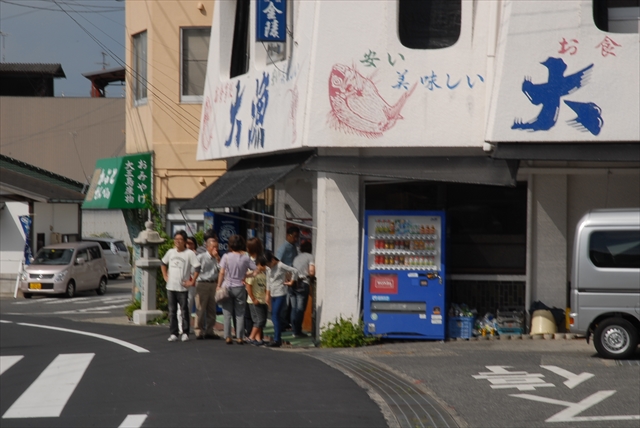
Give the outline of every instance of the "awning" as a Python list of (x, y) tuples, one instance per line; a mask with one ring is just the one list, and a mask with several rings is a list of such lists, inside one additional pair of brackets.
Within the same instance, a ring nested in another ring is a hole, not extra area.
[(138, 209), (147, 207), (147, 200), (152, 200), (152, 178), (153, 174), (152, 153), (141, 153), (120, 157), (101, 159), (97, 161), (91, 184), (82, 207), (84, 209)]
[(312, 156), (314, 152), (305, 152), (273, 155), (264, 157), (243, 159), (236, 164), (199, 194), (181, 206), (180, 210), (209, 209), (231, 207), (241, 207), (251, 200), (254, 196), (271, 186), (297, 168)]
[(493, 159), (516, 160), (536, 160), (559, 161), (598, 161), (621, 162), (636, 162), (640, 161), (640, 143), (522, 143), (498, 143), (492, 155)]
[(315, 157), (303, 166), (303, 170), (396, 179), (421, 180), (508, 186), (515, 186), (518, 162), (494, 159), (487, 157), (350, 157), (327, 156), (329, 157)]
[(57, 203), (81, 203), (85, 197), (83, 193), (31, 176), (4, 168), (0, 168), (0, 192), (10, 195), (15, 195), (40, 202)]

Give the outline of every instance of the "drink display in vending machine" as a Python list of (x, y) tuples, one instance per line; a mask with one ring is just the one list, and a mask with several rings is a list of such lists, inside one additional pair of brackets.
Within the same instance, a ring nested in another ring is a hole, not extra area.
[(445, 262), (444, 255), (445, 217), (443, 211), (365, 211), (366, 250), (365, 256), (364, 307), (365, 334), (394, 338), (428, 339), (441, 340), (445, 339)]

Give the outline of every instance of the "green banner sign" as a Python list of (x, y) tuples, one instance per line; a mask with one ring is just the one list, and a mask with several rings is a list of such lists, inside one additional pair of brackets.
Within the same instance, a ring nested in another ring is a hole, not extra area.
[(91, 184), (82, 207), (84, 209), (131, 209), (146, 208), (146, 198), (152, 199), (152, 178), (153, 174), (152, 153), (129, 155), (122, 157), (101, 159), (96, 162), (96, 169), (93, 175)]

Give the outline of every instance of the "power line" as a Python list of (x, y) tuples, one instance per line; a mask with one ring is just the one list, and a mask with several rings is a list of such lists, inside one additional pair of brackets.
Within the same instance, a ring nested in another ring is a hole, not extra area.
[[(42, 10), (54, 12), (59, 12), (61, 11), (56, 9), (45, 7), (23, 4), (7, 0), (0, 0), (0, 2), (7, 4), (13, 5), (19, 7), (27, 8), (37, 10)], [(117, 12), (121, 12), (126, 9), (114, 7), (110, 9), (96, 10), (90, 10), (78, 11), (75, 13), (100, 13)], [(50, 0), (54, 3), (56, 3), (55, 0)]]
[[(189, 124), (199, 131), (199, 118), (197, 118), (188, 112), (186, 113), (198, 122), (196, 123), (192, 122), (187, 118), (180, 111), (176, 111), (173, 106), (159, 96), (160, 94), (166, 98), (170, 98), (160, 90), (155, 88), (147, 79), (143, 77), (120, 59), (116, 54), (105, 45), (83, 26), (63, 8), (58, 4), (56, 0), (51, 0), (55, 4), (71, 19), (93, 40), (102, 48), (109, 53), (112, 58), (122, 66), (130, 71), (131, 73), (144, 80), (147, 85), (153, 89), (153, 91), (148, 89), (148, 91), (157, 96), (157, 101), (163, 104), (177, 116), (183, 117), (185, 123)], [(176, 121), (176, 123), (186, 132), (193, 137), (190, 131), (184, 128), (181, 121)], [(157, 107), (161, 107), (159, 103)]]

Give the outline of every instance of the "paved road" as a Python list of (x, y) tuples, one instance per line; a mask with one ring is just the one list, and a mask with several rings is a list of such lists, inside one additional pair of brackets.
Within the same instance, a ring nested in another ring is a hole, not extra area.
[(122, 278), (114, 280), (109, 280), (106, 294), (100, 297), (93, 291), (79, 292), (76, 297), (69, 299), (57, 296), (35, 296), (30, 299), (25, 299), (20, 296), (16, 299), (6, 295), (0, 299), (0, 310), (1, 314), (40, 316), (48, 317), (52, 316), (81, 321), (90, 321), (119, 323), (126, 323), (123, 310), (131, 301), (131, 279)]
[[(172, 426), (358, 426), (362, 427), (387, 426), (379, 407), (348, 377), (317, 360), (295, 352), (275, 352), (269, 349), (235, 345), (229, 346), (222, 341), (196, 341), (168, 343), (166, 327), (140, 327), (76, 322), (55, 317), (3, 316), (0, 325), (0, 355), (1, 359), (0, 406), (2, 427), (100, 426), (117, 428), (127, 419), (145, 427)], [(128, 347), (93, 336), (79, 335), (73, 331), (111, 336), (136, 346)]]
[(442, 405), (454, 418), (458, 424), (476, 427), (602, 427), (640, 427), (640, 348), (634, 359), (623, 361), (603, 360), (596, 356), (594, 348), (583, 340), (525, 340), (511, 341), (396, 343), (356, 350), (329, 351), (323, 350), (315, 351), (319, 357), (334, 361), (344, 370), (355, 374), (378, 371), (393, 375), (383, 382), (373, 380), (374, 390), (382, 395), (412, 388), (415, 392), (409, 395), (396, 394), (393, 398), (402, 405), (394, 407), (393, 401), (387, 399), (402, 426), (430, 426), (414, 422), (430, 412), (438, 426), (448, 426), (414, 398), (420, 395)]
[[(640, 427), (640, 348), (633, 359), (625, 361), (601, 360), (584, 340), (537, 340), (426, 342), (396, 342), (358, 349), (265, 350), (246, 346), (228, 346), (219, 341), (166, 342), (167, 327), (112, 325), (108, 323), (127, 324), (121, 310), (130, 300), (130, 283), (121, 280), (120, 284), (112, 282), (108, 295), (84, 294), (75, 299), (44, 298), (27, 300), (0, 299), (1, 318), (13, 322), (0, 324), (0, 354), (3, 368), (15, 362), (3, 375), (0, 384), (0, 413), (4, 414), (60, 354), (94, 354), (59, 418), (30, 419), (2, 418), (2, 426), (84, 426), (88, 421), (101, 426), (117, 426), (129, 415), (146, 415), (143, 426), (211, 425), (276, 426), (385, 426), (413, 427), (442, 426), (629, 427)], [(104, 334), (130, 342), (151, 351), (142, 354), (104, 340), (55, 330), (45, 330), (16, 323), (30, 323)]]

